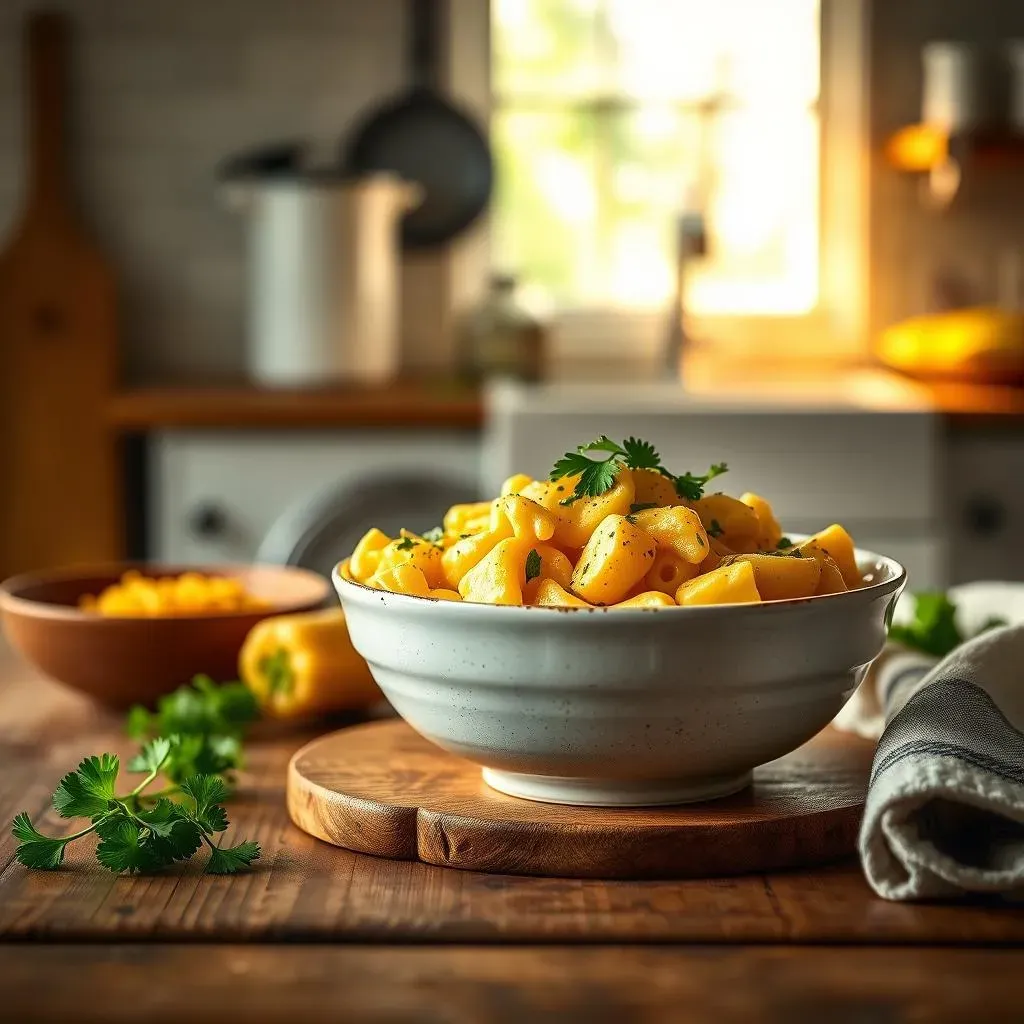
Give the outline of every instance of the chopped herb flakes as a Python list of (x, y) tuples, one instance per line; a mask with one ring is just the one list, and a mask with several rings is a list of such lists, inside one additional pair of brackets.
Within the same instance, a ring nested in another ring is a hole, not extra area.
[(542, 571), (542, 561), (541, 557), (536, 549), (531, 549), (527, 556), (525, 564), (526, 582), (528, 583), (532, 580), (540, 576)]

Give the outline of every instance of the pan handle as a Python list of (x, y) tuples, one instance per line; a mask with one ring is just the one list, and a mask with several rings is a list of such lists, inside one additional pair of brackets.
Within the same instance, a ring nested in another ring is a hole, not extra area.
[(439, 87), (440, 70), (439, 66), (442, 16), (440, 0), (408, 0), (409, 34), (409, 59), (413, 87), (433, 90)]

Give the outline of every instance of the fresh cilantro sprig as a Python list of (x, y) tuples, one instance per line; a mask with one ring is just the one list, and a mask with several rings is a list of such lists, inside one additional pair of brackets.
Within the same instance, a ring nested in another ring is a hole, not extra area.
[[(969, 638), (964, 636), (956, 621), (957, 605), (943, 592), (921, 592), (914, 595), (914, 618), (908, 624), (892, 624), (889, 628), (889, 639), (915, 650), (940, 658), (944, 657)], [(993, 617), (987, 620), (978, 631), (977, 635), (990, 629), (1006, 625), (1006, 620)]]
[(227, 829), (229, 819), (221, 803), (229, 795), (225, 783), (218, 776), (199, 774), (183, 779), (178, 789), (182, 797), (174, 801), (167, 796), (145, 792), (173, 761), (180, 737), (156, 737), (144, 746), (128, 770), (145, 774), (141, 782), (125, 795), (115, 793), (120, 767), (118, 756), (108, 753), (86, 758), (60, 781), (52, 797), (53, 807), (62, 818), (90, 818), (89, 826), (64, 837), (49, 837), (36, 829), (26, 811), (16, 815), (11, 830), (18, 843), (15, 853), (17, 860), (28, 867), (49, 870), (56, 869), (63, 861), (66, 849), (73, 842), (93, 832), (99, 837), (95, 855), (101, 865), (116, 873), (151, 872), (192, 858), (204, 844), (211, 850), (205, 872), (228, 875), (252, 864), (260, 855), (260, 844), (247, 840), (233, 847), (224, 847), (213, 838)]
[[(242, 742), (246, 729), (259, 715), (258, 705), (252, 692), (241, 683), (231, 682), (218, 685), (209, 676), (195, 676), (190, 685), (183, 686), (160, 699), (154, 713), (141, 706), (134, 706), (128, 714), (127, 732), (133, 739), (150, 740), (174, 735), (177, 739), (162, 773), (176, 784), (193, 775), (228, 775), (242, 765)], [(143, 770), (137, 757), (127, 767), (132, 771)]]
[(712, 465), (707, 473), (703, 475), (695, 475), (688, 472), (673, 478), (677, 493), (682, 497), (690, 501), (697, 501), (702, 497), (706, 486), (710, 481), (726, 472), (728, 467), (726, 463), (717, 463)]
[[(631, 437), (620, 444), (603, 435), (594, 441), (578, 447), (575, 452), (568, 452), (556, 462), (549, 475), (551, 481), (578, 475), (578, 480), (572, 494), (561, 501), (561, 505), (569, 505), (582, 498), (599, 496), (612, 488), (618, 474), (623, 467), (636, 470), (649, 470), (659, 473), (671, 481), (677, 494), (686, 500), (695, 501), (701, 498), (707, 483), (728, 469), (725, 463), (714, 464), (705, 475), (699, 476), (688, 472), (678, 475), (672, 473), (663, 466), (658, 452), (650, 442)], [(605, 452), (605, 458), (596, 458), (591, 456)]]

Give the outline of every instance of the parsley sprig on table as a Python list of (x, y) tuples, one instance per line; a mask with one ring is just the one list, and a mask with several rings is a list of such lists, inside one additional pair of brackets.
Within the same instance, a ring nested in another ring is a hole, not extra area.
[(54, 869), (62, 864), (67, 845), (93, 832), (99, 836), (96, 859), (110, 871), (132, 873), (153, 871), (190, 858), (205, 844), (211, 850), (205, 871), (215, 874), (230, 874), (250, 865), (260, 854), (259, 843), (248, 841), (227, 848), (212, 839), (228, 827), (228, 818), (221, 803), (229, 794), (222, 779), (213, 775), (194, 775), (183, 780), (178, 788), (180, 799), (145, 792), (170, 761), (179, 737), (159, 737), (147, 743), (133, 763), (145, 778), (124, 796), (115, 793), (120, 767), (118, 756), (109, 753), (85, 758), (78, 767), (61, 780), (52, 796), (53, 807), (62, 818), (90, 818), (90, 825), (66, 837), (49, 837), (38, 831), (25, 811), (15, 817), (11, 831), (19, 842), (15, 855), (19, 862), (31, 868)]
[[(174, 736), (178, 739), (163, 770), (164, 776), (177, 783), (196, 774), (229, 775), (242, 764), (242, 742), (245, 730), (259, 715), (258, 705), (251, 691), (241, 683), (231, 682), (218, 685), (207, 676), (199, 675), (190, 683), (159, 699), (155, 713), (137, 705), (129, 711), (126, 731), (134, 739), (143, 741), (161, 736)], [(130, 771), (140, 770), (135, 760), (129, 766)]]
[[(660, 455), (650, 442), (631, 437), (620, 444), (603, 435), (594, 441), (578, 447), (575, 452), (569, 452), (556, 462), (549, 475), (551, 482), (578, 474), (579, 478), (571, 495), (561, 501), (561, 505), (569, 505), (582, 498), (599, 496), (614, 487), (616, 477), (623, 467), (657, 472), (671, 481), (677, 494), (686, 500), (695, 501), (700, 499), (708, 482), (728, 470), (724, 462), (712, 465), (705, 475), (697, 475), (687, 472), (676, 476), (662, 465)], [(606, 453), (604, 458), (591, 457), (596, 453)]]
[[(940, 658), (944, 657), (969, 638), (963, 635), (956, 621), (957, 605), (943, 592), (919, 592), (914, 595), (914, 617), (908, 624), (890, 624), (888, 635), (889, 639), (910, 648)], [(976, 635), (991, 629), (1007, 625), (1006, 620), (994, 617), (984, 622)]]
[[(230, 773), (241, 765), (243, 731), (259, 714), (253, 695), (240, 683), (217, 684), (201, 675), (159, 701), (155, 713), (137, 706), (128, 714), (128, 734), (147, 741), (126, 768), (145, 777), (129, 792), (118, 796), (116, 786), (121, 767), (118, 756), (110, 753), (89, 757), (59, 782), (51, 802), (61, 818), (90, 818), (90, 825), (68, 836), (50, 837), (38, 831), (25, 811), (16, 816), (11, 829), (19, 843), (15, 856), (24, 865), (48, 870), (60, 867), (68, 844), (94, 832), (99, 838), (96, 859), (112, 872), (150, 872), (193, 857), (205, 844), (210, 851), (206, 872), (227, 875), (250, 865), (260, 854), (259, 844), (251, 841), (226, 848), (212, 838), (226, 829), (229, 821), (221, 803), (228, 798)], [(160, 775), (173, 784), (157, 791), (149, 789)]]

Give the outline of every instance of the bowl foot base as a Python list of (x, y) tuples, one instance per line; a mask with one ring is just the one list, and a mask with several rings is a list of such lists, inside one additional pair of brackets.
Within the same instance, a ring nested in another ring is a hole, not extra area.
[(696, 780), (634, 781), (599, 780), (584, 778), (546, 776), (482, 768), (483, 780), (492, 788), (507, 795), (538, 802), (579, 806), (610, 807), (641, 807), (685, 804), (718, 799), (735, 793), (749, 785), (753, 775), (749, 772), (731, 776), (722, 776)]

